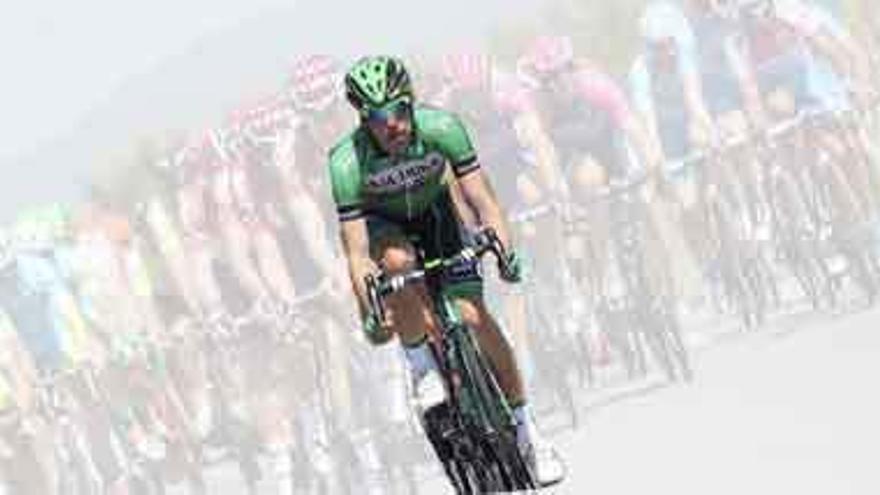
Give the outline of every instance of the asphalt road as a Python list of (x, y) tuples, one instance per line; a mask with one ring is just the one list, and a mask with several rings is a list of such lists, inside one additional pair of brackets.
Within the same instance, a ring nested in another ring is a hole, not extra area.
[[(541, 418), (549, 437), (566, 459), (570, 472), (567, 481), (546, 493), (621, 495), (667, 494), (684, 495), (796, 494), (801, 495), (871, 495), (880, 493), (880, 478), (874, 465), (880, 442), (880, 401), (876, 393), (876, 377), (880, 376), (880, 310), (836, 317), (804, 313), (777, 317), (763, 330), (744, 333), (712, 319), (692, 326), (689, 336), (695, 347), (695, 382), (685, 385), (668, 385), (660, 379), (594, 392), (585, 392), (581, 398), (583, 423), (577, 431), (563, 425), (560, 417)], [(237, 473), (221, 467), (209, 472), (209, 493), (243, 493)], [(452, 492), (436, 471), (423, 473), (420, 494), (444, 494)], [(269, 482), (262, 485), (261, 493), (283, 493)]]
[(880, 493), (880, 479), (875, 462), (880, 439), (880, 401), (876, 393), (876, 378), (880, 374), (880, 311), (834, 318), (816, 315), (779, 317), (769, 328), (751, 334), (733, 333), (725, 327), (704, 327), (703, 344), (697, 355), (695, 382), (688, 386), (650, 387), (643, 393), (628, 393), (625, 399), (588, 407), (586, 426), (575, 432), (562, 432), (552, 437), (567, 459), (571, 471), (566, 483), (551, 493), (630, 495), (654, 493), (684, 495), (769, 494), (866, 495)]

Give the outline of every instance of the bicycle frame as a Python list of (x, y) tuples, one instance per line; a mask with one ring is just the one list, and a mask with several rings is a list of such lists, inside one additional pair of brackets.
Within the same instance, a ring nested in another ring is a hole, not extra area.
[[(492, 230), (486, 230), (478, 239), (477, 248), (466, 248), (458, 255), (448, 259), (428, 260), (421, 263), (424, 268), (392, 277), (371, 275), (366, 278), (370, 305), (380, 318), (384, 318), (383, 296), (401, 290), (409, 284), (425, 281), (441, 328), (438, 362), (449, 397), (445, 407), (437, 406), (425, 412), (425, 424), (434, 424), (434, 431), (427, 432), (450, 478), (460, 491), (474, 490), (472, 483), (476, 483), (480, 492), (488, 490), (534, 488), (533, 478), (516, 448), (514, 429), (515, 425), (513, 413), (471, 333), (461, 317), (454, 302), (444, 289), (447, 271), (460, 261), (478, 258), (491, 250), (499, 260), (506, 260), (500, 241)], [(466, 481), (458, 478), (469, 476), (461, 471), (478, 469), (477, 480)], [(462, 460), (467, 465), (456, 465)]]

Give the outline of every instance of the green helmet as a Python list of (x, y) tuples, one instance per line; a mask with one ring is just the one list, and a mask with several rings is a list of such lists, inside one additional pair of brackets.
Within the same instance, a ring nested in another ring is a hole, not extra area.
[(346, 96), (349, 102), (359, 111), (380, 107), (403, 96), (413, 97), (413, 91), (410, 77), (402, 62), (397, 58), (386, 56), (371, 56), (360, 59), (348, 72), (345, 77)]

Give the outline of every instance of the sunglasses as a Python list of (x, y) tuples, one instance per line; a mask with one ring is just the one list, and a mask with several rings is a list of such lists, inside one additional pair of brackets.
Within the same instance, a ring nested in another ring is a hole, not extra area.
[(380, 108), (374, 108), (366, 109), (362, 114), (369, 125), (383, 125), (391, 120), (406, 120), (411, 118), (412, 112), (412, 102), (407, 98), (402, 98), (386, 105)]

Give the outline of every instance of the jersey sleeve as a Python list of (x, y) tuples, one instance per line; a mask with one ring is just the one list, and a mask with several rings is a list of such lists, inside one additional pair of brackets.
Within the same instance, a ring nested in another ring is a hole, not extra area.
[(329, 169), (332, 194), (340, 221), (348, 221), (363, 217), (364, 213), (361, 172), (355, 145), (353, 139), (349, 138), (332, 149), (329, 155)]
[(456, 176), (461, 177), (470, 173), (479, 168), (476, 152), (469, 134), (460, 118), (452, 113), (434, 109), (427, 109), (417, 113), (417, 125), (427, 141), (432, 142), (449, 161)]

